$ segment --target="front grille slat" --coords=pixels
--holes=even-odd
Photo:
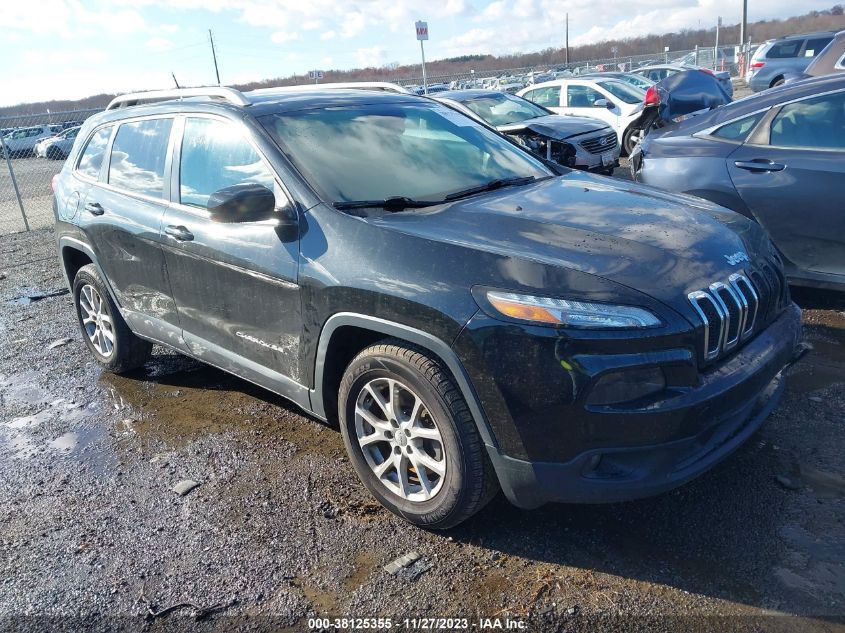
[[[610,133],[581,141],[580,145],[589,152],[594,154],[598,154],[606,152],[615,148],[618,142],[616,133]]]
[[[704,290],[691,292],[686,296],[703,323],[703,335],[700,348],[705,364],[725,354],[753,336],[757,330],[769,323],[789,302],[787,283],[776,262],[765,261],[751,271],[731,274],[726,283],[719,281],[713,283]]]

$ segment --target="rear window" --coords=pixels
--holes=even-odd
[[[799,40],[793,40],[785,41],[773,44],[765,56],[770,59],[785,58],[796,58],[803,43],[803,40],[797,39]]]
[[[727,140],[741,142],[745,140],[765,113],[761,112],[725,125],[714,131],[711,136]]]
[[[91,137],[81,155],[77,168],[78,172],[87,177],[94,179],[98,179],[104,156],[105,150],[112,132],[112,126],[108,126],[100,129]]]
[[[112,149],[108,178],[109,184],[131,191],[155,197],[163,197],[164,169],[172,119],[163,118],[144,120],[121,124],[116,134]]]

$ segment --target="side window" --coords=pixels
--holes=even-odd
[[[579,85],[572,85],[567,87],[568,107],[593,107],[594,102],[600,99],[606,99],[603,95],[597,91],[587,86]]]
[[[77,171],[90,178],[97,180],[102,166],[105,150],[111,135],[112,126],[107,126],[97,131],[88,142],[82,154],[77,167]]]
[[[815,57],[832,41],[832,37],[823,38],[809,39],[807,42],[803,53],[804,57]]]
[[[746,140],[749,134],[761,119],[765,112],[761,112],[725,125],[712,132],[711,136],[722,139],[741,142]]]
[[[560,87],[555,86],[553,87],[540,88],[533,91],[532,92],[529,100],[539,105],[547,107],[560,107]]]
[[[180,200],[182,204],[205,208],[211,194],[226,187],[246,183],[258,183],[275,192],[275,181],[273,175],[262,161],[259,155],[244,138],[238,128],[228,122],[202,118],[189,118],[186,120],[181,152],[180,177]]]
[[[797,57],[804,40],[798,39],[796,40],[791,40],[773,44],[765,56],[770,59],[787,58],[792,58]]]
[[[173,119],[163,118],[145,120],[121,124],[113,142],[108,174],[108,182],[114,186],[155,197],[163,197],[164,171],[168,142]]]
[[[832,149],[845,150],[845,91],[833,94],[811,98],[784,106],[772,121],[770,133],[770,142],[771,146]]]

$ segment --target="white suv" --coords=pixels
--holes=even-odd
[[[643,107],[645,92],[639,88],[615,79],[589,78],[556,80],[534,85],[518,92],[517,94],[557,113],[597,118],[609,124],[617,134],[619,143],[625,153],[630,154],[637,140],[636,131],[629,128],[636,121]]]

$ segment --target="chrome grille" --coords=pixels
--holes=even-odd
[[[783,302],[785,283],[780,281],[784,277],[772,266],[765,262],[759,270],[755,270],[747,275],[743,272],[731,274],[726,283],[721,281],[714,282],[706,289],[688,293],[688,300],[703,323],[703,339],[701,346],[704,361],[709,362],[732,350],[740,343],[752,336],[758,323],[767,322],[776,313]]]
[[[610,133],[581,141],[580,145],[589,152],[595,154],[599,154],[614,149],[617,145],[618,142],[616,133]]]

